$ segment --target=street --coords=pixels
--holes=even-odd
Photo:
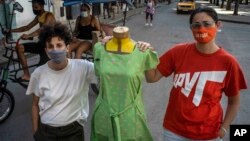
[[[159,55],[161,55],[174,44],[184,42],[189,42],[194,40],[190,29],[189,28],[189,14],[181,14],[177,15],[175,9],[175,4],[168,5],[162,4],[156,9],[156,13],[154,17],[153,27],[144,27],[145,19],[145,14],[141,13],[128,18],[126,25],[130,30],[130,34],[133,39],[137,41],[145,41],[150,43],[155,48]],[[33,141],[31,126],[31,102],[32,96],[25,96],[25,89],[18,85],[10,82],[8,85],[9,90],[13,92],[16,102],[14,111],[7,121],[0,125],[0,141]],[[249,37],[250,29],[250,25],[223,22],[222,30],[217,35],[217,43],[236,57],[240,63],[248,83],[250,81],[250,47],[249,49],[250,42]],[[144,95],[146,111],[148,116],[148,120],[151,131],[154,137],[155,141],[162,141],[162,124],[169,95],[168,95],[172,85],[172,78],[171,77],[160,80],[158,83],[149,84],[145,82],[143,91]],[[249,105],[250,97],[246,94],[250,94],[250,89],[241,92],[241,105],[240,110],[233,124],[246,124],[250,125],[250,103]],[[89,141],[90,131],[90,125],[91,113],[88,122],[88,123],[85,127],[85,140]],[[90,88],[89,98],[90,100],[90,110],[92,110],[96,96]],[[225,107],[227,102],[224,96],[221,104]],[[229,134],[227,134],[223,141],[229,141]],[[122,23],[117,24],[122,26]]]

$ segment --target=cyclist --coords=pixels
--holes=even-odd
[[[26,52],[34,53],[39,54],[40,58],[40,60],[39,65],[40,65],[46,62],[48,59],[44,50],[44,47],[42,46],[37,42],[31,42],[33,43],[28,43],[20,44],[16,46],[16,51],[18,55],[20,62],[22,66],[23,71],[23,75],[19,78],[18,77],[18,81],[29,81],[30,78],[30,74],[28,68],[27,60],[24,54]],[[44,4],[45,4],[44,0],[31,0],[32,4],[33,12],[36,16],[29,24],[15,29],[11,29],[10,32],[24,32],[29,30],[38,24],[41,28],[44,25],[48,25],[53,24],[55,23],[55,19],[54,15],[50,12],[44,10]],[[21,37],[21,39],[26,40],[32,37],[37,37],[40,31],[40,28],[35,31],[29,34],[23,34]]]

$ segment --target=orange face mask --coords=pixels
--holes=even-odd
[[[193,35],[196,41],[200,43],[207,43],[211,41],[216,35],[217,31],[217,28],[215,27],[203,27],[196,29],[192,29]]]

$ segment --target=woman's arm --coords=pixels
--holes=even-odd
[[[98,19],[94,16],[93,15],[94,28],[95,26],[97,30],[100,31],[101,30],[100,25],[100,23]]]
[[[33,135],[35,133],[38,127],[39,117],[39,108],[38,104],[39,100],[39,96],[38,98],[35,94],[33,94],[32,109],[32,129]]]
[[[78,33],[78,29],[80,21],[80,16],[78,16],[76,20],[75,25],[74,34],[77,34]]]
[[[231,123],[234,119],[236,116],[240,106],[240,94],[235,95],[237,96],[232,96],[228,97],[228,102],[226,111],[223,123],[222,124],[221,128],[219,132],[219,137],[222,138],[223,138],[226,133],[229,133],[229,127]]]
[[[44,24],[45,25],[52,25],[50,24],[54,25],[56,22],[56,20],[53,14],[51,13],[47,13],[46,18]]]
[[[149,83],[153,83],[159,81],[163,76],[157,68],[155,69],[147,70],[145,73],[146,81]]]
[[[28,31],[29,30],[37,24],[38,24],[38,19],[36,16],[28,25],[20,27],[15,29],[11,29],[10,32],[21,32]]]
[[[52,13],[48,13],[46,16],[45,22],[44,22],[42,26],[47,25],[55,24],[56,22],[56,21]],[[41,27],[40,28],[29,34],[28,34],[26,39],[30,37],[35,37],[39,35]]]

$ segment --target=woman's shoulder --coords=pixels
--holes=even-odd
[[[45,10],[45,14],[46,18],[51,17],[55,18],[54,17],[54,14],[52,12],[46,11]]]
[[[99,21],[97,17],[93,15],[91,15],[91,21],[95,23],[99,23]]]
[[[46,73],[46,70],[48,70],[48,62],[36,68],[33,72],[34,75],[38,75],[42,73]]]
[[[93,62],[91,62],[85,59],[69,59],[70,64],[75,67],[83,68],[84,67],[88,67],[93,65]]]
[[[221,47],[220,51],[220,55],[221,55],[225,58],[227,58],[225,59],[231,62],[237,62],[238,64],[238,61],[235,56],[234,56],[226,50],[225,49]]]
[[[180,43],[173,45],[170,49],[170,50],[179,51],[185,50],[190,48],[195,47],[195,43],[193,42],[186,42],[184,43]]]

